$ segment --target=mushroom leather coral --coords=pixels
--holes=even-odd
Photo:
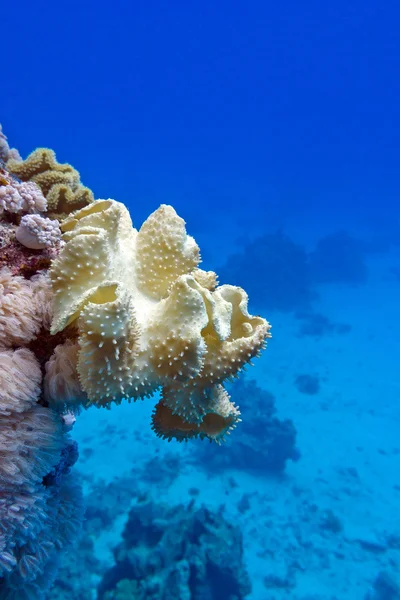
[[[168,438],[168,429],[161,424],[158,415],[165,415],[165,423],[171,423],[171,436],[178,437],[174,432],[185,430],[173,416],[193,425],[190,436],[199,435],[217,439],[233,426],[239,415],[237,408],[230,402],[222,387],[224,380],[236,375],[264,346],[269,333],[269,324],[264,318],[251,316],[247,309],[248,297],[242,288],[227,285],[216,287],[216,275],[199,270],[200,252],[195,240],[187,235],[184,222],[170,206],[163,205],[149,217],[138,231],[133,228],[129,213],[123,204],[110,200],[99,200],[70,215],[61,225],[65,244],[50,270],[54,296],[53,335],[72,324],[78,328],[79,349],[77,371],[82,388],[91,403],[100,406],[132,398],[143,398],[162,388],[162,409],[158,408],[153,423],[156,432]],[[203,420],[210,414],[214,416],[209,430]]]

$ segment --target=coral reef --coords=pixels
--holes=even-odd
[[[41,600],[54,579],[61,550],[73,541],[80,529],[83,513],[80,489],[69,472],[77,457],[76,449],[69,437],[71,420],[46,406],[43,400],[43,366],[52,353],[57,340],[50,333],[52,293],[50,283],[45,271],[61,246],[56,222],[51,223],[38,213],[46,210],[46,201],[39,187],[33,182],[20,183],[2,164],[0,170],[0,436],[0,598],[6,600]],[[4,136],[2,140],[2,155],[4,159],[16,157],[16,153],[4,151]],[[33,247],[32,240],[35,235],[42,243]]]
[[[68,164],[58,164],[53,150],[37,148],[25,161],[13,150],[0,130],[0,323],[0,600],[41,600],[56,576],[58,558],[77,535],[82,521],[81,491],[71,470],[78,456],[77,446],[69,437],[76,412],[91,405],[109,406],[111,402],[148,397],[161,388],[163,396],[154,411],[152,426],[158,436],[182,440],[197,437],[220,441],[239,420],[239,411],[224,388],[224,383],[237,375],[263,348],[269,335],[269,322],[248,312],[248,298],[243,289],[229,285],[218,286],[215,273],[201,270],[199,248],[172,207],[163,205],[148,218],[138,232],[133,227],[126,207],[112,200],[94,200],[91,191],[81,185],[78,172]],[[196,512],[191,509],[162,513],[168,519],[176,518],[187,553],[160,563],[171,590],[194,586],[206,594],[224,584],[240,599],[248,586],[241,563],[242,556],[240,532],[204,509]],[[216,540],[220,535],[219,549],[225,553],[227,564],[219,564],[216,550],[206,548],[205,539]],[[175,531],[174,526],[163,537],[167,548]],[[196,569],[197,580],[188,582],[188,569]],[[205,568],[212,574],[205,583]],[[202,528],[201,539],[194,535]]]
[[[249,315],[247,294],[240,288],[228,285],[218,286],[216,274],[199,269],[200,252],[195,240],[186,233],[184,222],[170,206],[163,205],[150,216],[138,231],[133,228],[128,211],[123,205],[113,200],[85,201],[81,209],[75,202],[52,205],[49,199],[57,186],[68,186],[75,192],[80,185],[78,172],[69,165],[57,163],[54,153],[47,149],[38,149],[24,161],[12,159],[2,171],[0,194],[4,213],[16,216],[3,219],[3,241],[0,250],[0,264],[3,268],[1,329],[4,346],[27,345],[36,352],[45,371],[44,400],[59,411],[67,407],[75,411],[91,404],[102,406],[115,402],[151,396],[157,389],[162,388],[162,398],[155,408],[151,425],[158,436],[185,440],[195,437],[205,437],[220,442],[239,420],[239,411],[223,387],[225,380],[237,375],[264,346],[269,333],[269,324],[263,318]],[[39,194],[41,201],[20,202],[21,186],[29,186]],[[38,304],[46,307],[47,323],[35,322]],[[62,223],[63,241],[55,214],[72,212]],[[21,308],[10,320],[7,307],[19,303]],[[52,317],[52,342],[48,334],[48,322]]]
[[[220,280],[233,282],[244,287],[252,298],[252,302],[259,308],[271,310],[290,311],[307,308],[315,295],[312,290],[306,249],[295,243],[286,235],[282,231],[274,233],[268,233],[250,242],[244,243],[241,251],[229,257],[226,263],[220,270]]]
[[[90,403],[102,406],[125,399],[148,397],[161,386],[163,398],[156,408],[153,419],[153,427],[158,435],[179,440],[197,436],[218,440],[238,422],[239,412],[221,385],[225,380],[237,374],[264,346],[269,333],[269,325],[263,318],[250,316],[247,309],[248,295],[240,288],[227,285],[215,287],[216,275],[198,270],[199,249],[194,240],[186,234],[184,223],[172,207],[163,205],[150,216],[138,232],[133,228],[128,211],[123,205],[112,200],[99,200],[73,214],[61,224],[65,244],[50,268],[54,294],[53,335],[71,326],[78,328],[76,375]]]
[[[281,420],[276,415],[275,398],[271,393],[260,388],[253,380],[239,380],[230,386],[230,391],[240,405],[242,410],[243,422],[237,432],[233,444],[230,439],[221,447],[217,453],[212,452],[209,445],[201,445],[195,457],[196,463],[199,459],[201,468],[214,471],[220,471],[227,468],[243,469],[245,471],[253,470],[264,474],[279,475],[283,473],[288,460],[297,460],[300,455],[296,445],[296,429],[291,420]],[[245,416],[250,412],[253,418],[249,419]]]
[[[121,600],[131,598],[138,600],[172,600],[178,598],[220,598],[223,589],[225,598],[243,599],[251,590],[249,579],[243,565],[243,555],[242,538],[239,528],[227,522],[221,513],[213,513],[205,508],[195,509],[192,504],[186,508],[182,506],[168,507],[150,502],[143,502],[133,507],[130,512],[121,544],[114,550],[116,565],[106,572],[98,589],[98,600]]]

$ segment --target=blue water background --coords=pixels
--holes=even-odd
[[[151,2],[23,2],[1,7],[1,37],[3,52],[0,85],[1,122],[10,141],[25,156],[39,145],[54,148],[59,161],[72,163],[98,198],[114,198],[127,204],[136,227],[161,203],[172,204],[200,245],[205,268],[219,270],[233,254],[266,233],[284,232],[310,252],[321,238],[340,229],[375,248],[364,256],[369,272],[365,280],[314,285],[318,295],[312,310],[351,328],[347,334],[299,337],[295,310],[283,312],[259,300],[254,309],[272,320],[274,339],[250,375],[274,394],[281,416],[295,420],[301,459],[289,466],[288,481],[277,483],[262,475],[235,474],[241,493],[262,489],[264,495],[242,522],[248,540],[252,530],[246,518],[263,530],[288,517],[300,522],[297,487],[313,495],[306,502],[337,511],[352,539],[358,539],[353,528],[365,528],[364,537],[394,530],[398,503],[398,427],[399,421],[398,336],[400,196],[400,74],[399,4],[391,1],[279,2]],[[75,434],[87,454],[81,468],[110,482],[139,461],[165,451],[162,443],[150,437],[145,443],[113,439],[114,460],[104,448],[107,421],[144,428],[151,409],[143,404],[84,414]],[[308,579],[299,577],[293,599],[319,593],[318,598],[364,598],[377,573],[400,558],[360,554],[354,564],[345,551],[345,559],[326,566],[327,581],[321,576],[322,566],[310,567]],[[263,584],[267,559],[250,548],[248,561],[257,600],[270,598]],[[211,481],[192,464],[181,487],[174,488],[168,501],[186,501],[185,486],[189,480],[202,491]],[[301,373],[319,377],[321,395],[300,395],[292,382]],[[216,505],[222,498],[234,517],[237,501],[215,482]],[[350,492],[341,478],[356,469],[359,480],[357,492]],[[258,520],[267,497],[272,504],[272,522]],[[252,270],[253,280],[265,289],[270,273]],[[330,580],[335,575],[348,578],[347,592]],[[192,450],[169,446],[186,461]],[[330,554],[340,542],[330,539]],[[287,508],[276,499],[283,495]]]

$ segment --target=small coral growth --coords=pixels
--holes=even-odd
[[[119,600],[133,598],[140,600],[167,600],[189,598],[233,598],[243,600],[251,591],[250,581],[243,565],[243,544],[240,529],[226,521],[223,515],[203,508],[196,509],[191,505],[186,508],[182,506],[168,507],[145,501],[133,507],[130,512],[121,543],[114,551],[116,565],[106,572],[98,590],[98,600]]]
[[[184,223],[171,206],[161,205],[138,230],[134,229],[127,208],[113,200],[96,200],[83,193],[78,173],[71,165],[58,163],[53,151],[41,148],[36,150],[25,160],[6,151],[7,142],[3,135],[3,155],[8,161],[1,169],[0,196],[2,239],[0,250],[0,342],[6,347],[27,346],[35,352],[44,371],[43,400],[58,410],[90,405],[107,406],[112,402],[148,397],[161,388],[162,398],[153,415],[153,429],[160,437],[182,439],[205,437],[218,441],[239,421],[239,411],[224,389],[224,382],[237,375],[265,346],[270,327],[267,321],[248,312],[248,296],[242,288],[229,285],[218,286],[216,273],[199,269],[200,251],[194,239],[187,234]],[[63,186],[69,190],[62,201],[53,199]],[[62,237],[56,216],[66,217],[61,225]]]

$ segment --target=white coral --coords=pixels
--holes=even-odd
[[[58,221],[43,217],[37,214],[29,214],[23,216],[16,231],[16,239],[23,245],[28,248],[36,250],[47,248],[56,245],[61,239],[61,232]]]
[[[42,212],[46,210],[47,206],[46,200],[38,185],[32,182],[25,182],[17,183],[12,182],[7,185],[0,186],[0,215],[4,212],[16,213],[17,214]]]
[[[0,215],[4,212],[17,213],[21,212],[24,205],[23,199],[14,185],[6,185],[4,186],[0,186]]]
[[[7,141],[7,137],[5,135],[2,130],[2,126],[0,123],[0,160],[4,161],[5,163],[8,159],[9,155],[9,146]]]
[[[30,181],[26,181],[16,185],[18,192],[23,200],[23,212],[31,213],[42,212],[46,211],[47,207],[47,202],[40,188],[36,183]]]

